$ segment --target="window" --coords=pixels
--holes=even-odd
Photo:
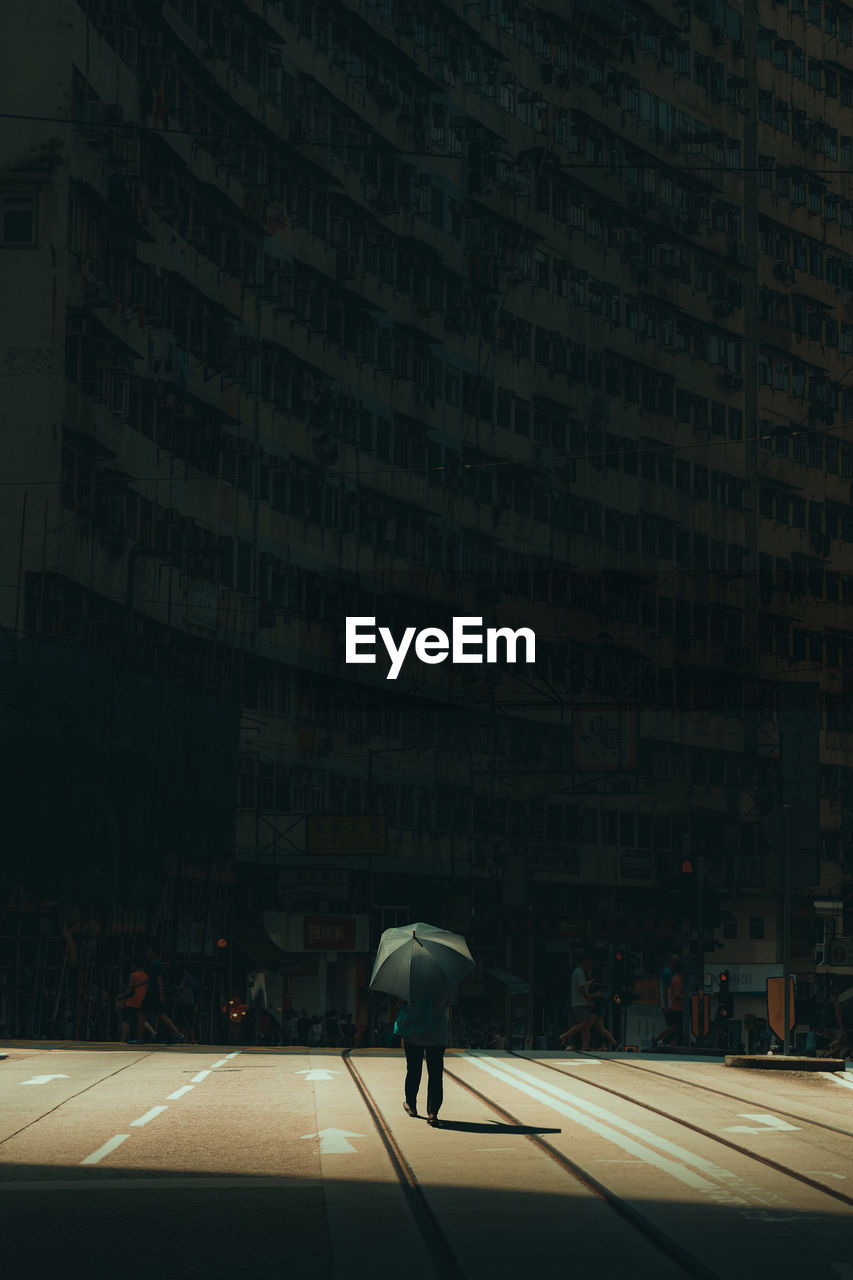
[[[765,921],[763,916],[756,916],[754,917],[749,917],[748,936],[750,940],[763,940],[765,935],[764,931],[765,927]]]
[[[0,244],[6,247],[34,247],[36,242],[36,224],[37,198],[34,192],[5,192],[0,195]]]

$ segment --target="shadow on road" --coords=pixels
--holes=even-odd
[[[562,1132],[559,1128],[540,1127],[494,1123],[481,1123],[458,1121],[447,1121],[440,1119],[440,1128],[447,1130],[484,1134],[511,1135],[550,1134]]]

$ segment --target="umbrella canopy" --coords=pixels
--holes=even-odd
[[[370,983],[370,989],[384,992],[408,1001],[425,997],[436,998],[449,994],[475,965],[464,937],[429,924],[418,922],[385,930],[382,934]]]

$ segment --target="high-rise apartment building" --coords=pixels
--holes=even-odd
[[[794,845],[793,967],[810,980],[817,940],[852,935],[850,605],[853,588],[853,247],[853,9],[841,4],[624,3],[388,0],[36,0],[2,16],[6,47],[19,53],[4,84],[0,166],[2,477],[0,608],[15,709],[9,812],[28,861],[90,866],[89,898],[149,896],[175,953],[202,957],[231,926],[250,959],[275,961],[298,1004],[361,1008],[368,950],[385,924],[439,915],[474,938],[483,1010],[496,1001],[488,969],[530,980],[525,1016],[539,1028],[557,1005],[578,939],[629,945],[648,966],[696,926],[696,873],[724,899],[718,958],[745,966],[777,963],[783,831]],[[344,663],[344,617],[371,617],[397,634],[464,616],[537,633],[536,664],[493,668],[405,663],[400,675]],[[793,761],[779,767],[780,725]],[[127,880],[128,859],[149,872]]]

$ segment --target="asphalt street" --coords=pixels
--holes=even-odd
[[[188,1276],[255,1276],[270,1265],[327,1280],[382,1274],[401,1263],[412,1280],[430,1280],[446,1271],[420,1228],[405,1178],[418,1189],[460,1275],[468,1280],[570,1268],[586,1275],[715,1276],[731,1280],[764,1275],[852,1280],[853,1197],[853,1072],[835,1076],[727,1071],[718,1061],[560,1055],[448,1054],[442,1128],[436,1130],[402,1112],[403,1060],[398,1052],[369,1051],[352,1055],[369,1104],[338,1053],[204,1047],[139,1049],[123,1046],[5,1046],[0,1068],[0,1183],[7,1227],[2,1257],[9,1271],[45,1276],[60,1267],[73,1275]],[[405,1174],[401,1180],[388,1152],[397,1151]]]

